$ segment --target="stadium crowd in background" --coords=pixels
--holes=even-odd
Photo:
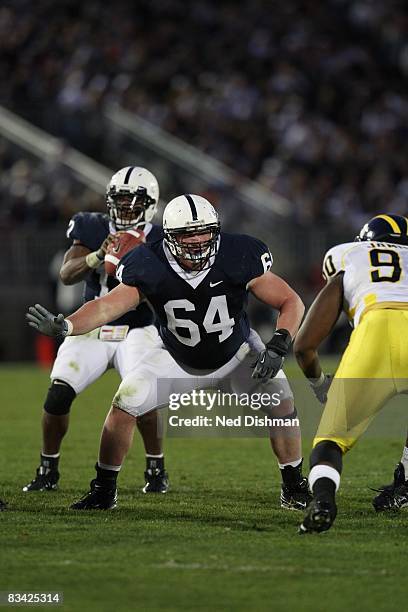
[[[61,162],[61,158],[44,161],[22,154],[21,150],[11,145],[5,140],[0,138],[0,229],[7,230],[21,227],[22,225],[45,228],[60,221],[67,222],[72,215],[79,210],[100,210],[104,205],[103,200],[93,191],[76,182]]]
[[[0,103],[65,139],[69,143],[113,168],[123,163],[112,155],[112,149],[99,116],[105,103],[119,104],[230,165],[243,175],[261,181],[272,190],[287,197],[294,204],[296,221],[303,224],[332,221],[355,226],[378,210],[405,213],[408,190],[408,163],[404,150],[407,134],[408,100],[405,83],[408,71],[408,12],[404,3],[396,0],[384,3],[361,0],[331,0],[325,3],[295,0],[272,4],[264,0],[245,0],[241,3],[200,0],[188,6],[179,0],[120,0],[113,15],[111,5],[95,0],[84,3],[74,0],[59,3],[57,11],[51,11],[52,0],[8,0],[0,8],[1,85]]]

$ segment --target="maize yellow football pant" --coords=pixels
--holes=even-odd
[[[326,405],[312,446],[324,440],[335,441],[345,453],[349,450],[366,430],[376,414],[390,398],[399,393],[408,393],[408,303],[407,310],[381,309],[368,311],[352,334],[330,388]]]

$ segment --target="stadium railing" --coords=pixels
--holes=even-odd
[[[0,275],[2,279],[2,325],[0,329],[0,361],[16,361],[34,358],[34,345],[32,334],[25,323],[24,315],[28,305],[39,302],[52,308],[54,299],[51,287],[53,282],[50,271],[50,265],[56,253],[64,247],[66,226],[64,222],[46,227],[34,223],[21,225],[17,222],[4,231],[0,245]],[[112,171],[79,152],[67,146],[62,142],[17,116],[5,108],[0,107],[0,137],[10,144],[13,160],[27,160],[37,172],[42,163],[57,162],[75,184],[100,196],[105,193],[106,186]],[[2,213],[5,213],[6,203],[4,200],[1,204]]]

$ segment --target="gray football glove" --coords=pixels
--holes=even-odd
[[[327,401],[327,394],[329,390],[333,377],[333,375],[329,374],[325,374],[322,380],[318,379],[314,381],[310,381],[310,385],[316,397],[321,404],[325,404]]]
[[[68,330],[68,325],[64,318],[64,314],[59,314],[56,316],[37,303],[35,306],[31,306],[26,314],[26,317],[28,324],[39,332],[48,336],[57,337],[66,337]]]
[[[261,379],[264,383],[271,378],[275,377],[276,375],[282,367],[284,359],[284,357],[269,349],[266,349],[260,353],[257,360],[254,365],[254,369],[252,374],[252,378]]]
[[[265,349],[259,353],[257,360],[253,365],[254,369],[251,378],[260,379],[265,382],[271,378],[274,378],[282,367],[286,355],[290,347],[292,340],[289,332],[284,329],[278,329],[275,333],[271,340],[266,345]]]

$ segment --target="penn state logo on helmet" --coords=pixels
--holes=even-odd
[[[358,241],[380,241],[392,243],[408,244],[408,219],[402,216],[393,214],[381,214],[374,217],[367,223],[363,227],[355,240]]]
[[[209,201],[199,195],[187,194],[176,197],[167,204],[163,214],[163,227],[165,243],[177,261],[182,264],[187,261],[193,264],[189,269],[200,270],[205,268],[212,256],[216,254],[218,247],[218,239],[220,231],[220,224],[217,212]]]
[[[107,187],[106,194],[107,207],[111,218],[116,228],[120,230],[142,225],[152,220],[156,211],[159,198],[159,185],[154,175],[149,171],[142,167],[126,167],[121,169],[113,175]]]

